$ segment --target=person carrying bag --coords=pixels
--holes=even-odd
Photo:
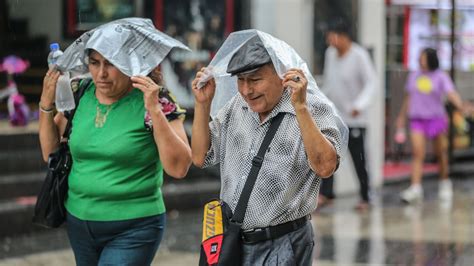
[[[180,179],[185,177],[191,164],[191,153],[184,125],[186,111],[181,108],[177,100],[167,86],[161,71],[161,64],[167,57],[172,49],[179,49],[183,52],[190,51],[188,47],[157,29],[149,18],[130,17],[116,20],[103,24],[84,33],[69,45],[57,62],[57,69],[49,69],[44,78],[40,104],[45,109],[52,109],[60,72],[73,72],[77,75],[92,77],[92,83],[85,91],[74,114],[73,129],[69,136],[68,143],[73,161],[68,178],[68,191],[64,204],[66,211],[66,232],[77,265],[151,265],[161,243],[166,226],[166,209],[162,189],[165,171],[170,177]],[[47,160],[49,154],[59,147],[60,139],[68,120],[61,112],[56,115],[41,112],[39,118],[39,136],[43,159]]]
[[[289,45],[268,34],[255,30],[244,30],[230,34],[209,65],[198,72],[192,83],[195,104],[191,143],[193,162],[199,169],[219,164],[221,182],[220,199],[206,205],[204,217],[201,265],[311,265],[314,242],[313,231],[309,218],[315,208],[321,179],[330,175],[336,170],[347,139],[347,129],[331,104],[319,90],[306,64]],[[269,137],[279,118],[283,120],[273,138]]]
[[[68,178],[72,165],[72,159],[68,144],[68,140],[72,129],[72,122],[75,111],[74,109],[65,113],[67,120],[67,124],[61,141],[57,150],[50,154],[48,160],[48,169],[45,180],[37,197],[37,201],[35,206],[33,218],[33,223],[49,228],[56,228],[62,225],[66,218],[66,212],[64,204],[68,189]],[[75,106],[78,106],[79,101],[85,90],[90,84],[93,79],[85,79],[81,81],[78,89],[74,94],[75,102]],[[43,112],[52,112],[52,110],[47,110],[39,109]]]
[[[243,222],[251,192],[254,186],[266,152],[276,132],[284,117],[284,113],[279,113],[273,120],[256,156],[252,159],[252,167],[245,184],[234,214],[232,216],[232,211],[228,205],[223,200],[213,200],[206,204],[204,209],[203,228],[203,236],[201,248],[200,266],[213,265],[241,265],[242,250],[241,246],[242,242],[241,226]]]

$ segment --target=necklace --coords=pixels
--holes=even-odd
[[[96,106],[96,110],[95,125],[96,128],[102,128],[106,122],[107,118],[112,106],[110,105],[109,104],[106,108],[106,110],[104,114],[99,106]]]

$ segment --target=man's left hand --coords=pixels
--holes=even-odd
[[[285,73],[282,83],[283,86],[291,90],[291,102],[295,109],[302,107],[306,107],[306,98],[307,86],[308,82],[305,76],[303,71],[300,69],[291,68],[288,72]]]

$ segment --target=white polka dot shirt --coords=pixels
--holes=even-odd
[[[261,143],[269,127],[269,121],[280,112],[286,113],[280,126],[265,155],[263,163],[251,194],[244,221],[242,226],[244,230],[271,226],[294,220],[311,213],[316,207],[321,179],[310,168],[294,109],[291,104],[289,91],[285,90],[280,101],[264,121],[260,122],[258,114],[252,111],[239,93],[221,110],[210,124],[211,146],[205,158],[204,167],[220,163],[221,185],[220,196],[234,211],[252,165],[252,159],[257,153]],[[320,100],[313,94],[307,94],[307,101],[311,114],[322,133],[334,146],[339,157],[341,150],[341,134],[337,127],[333,109],[326,103]]]

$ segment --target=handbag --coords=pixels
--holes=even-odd
[[[199,266],[240,266],[242,263],[242,232],[241,227],[244,219],[250,196],[254,186],[266,152],[276,132],[284,117],[284,113],[279,113],[273,119],[256,156],[252,160],[252,166],[236,207],[234,215],[228,204],[224,200],[214,199],[205,204],[204,208],[203,225],[203,231]]]
[[[68,121],[60,143],[58,149],[49,155],[48,162],[48,168],[46,177],[39,192],[34,210],[33,223],[49,228],[57,228],[65,221],[66,215],[66,210],[64,204],[68,189],[68,178],[72,165],[72,158],[68,144],[68,140],[72,127],[72,120],[76,109],[64,113]],[[90,79],[84,79],[80,84],[78,90],[74,93],[75,103],[77,107],[80,99],[84,93],[85,89],[89,86],[92,80]]]

